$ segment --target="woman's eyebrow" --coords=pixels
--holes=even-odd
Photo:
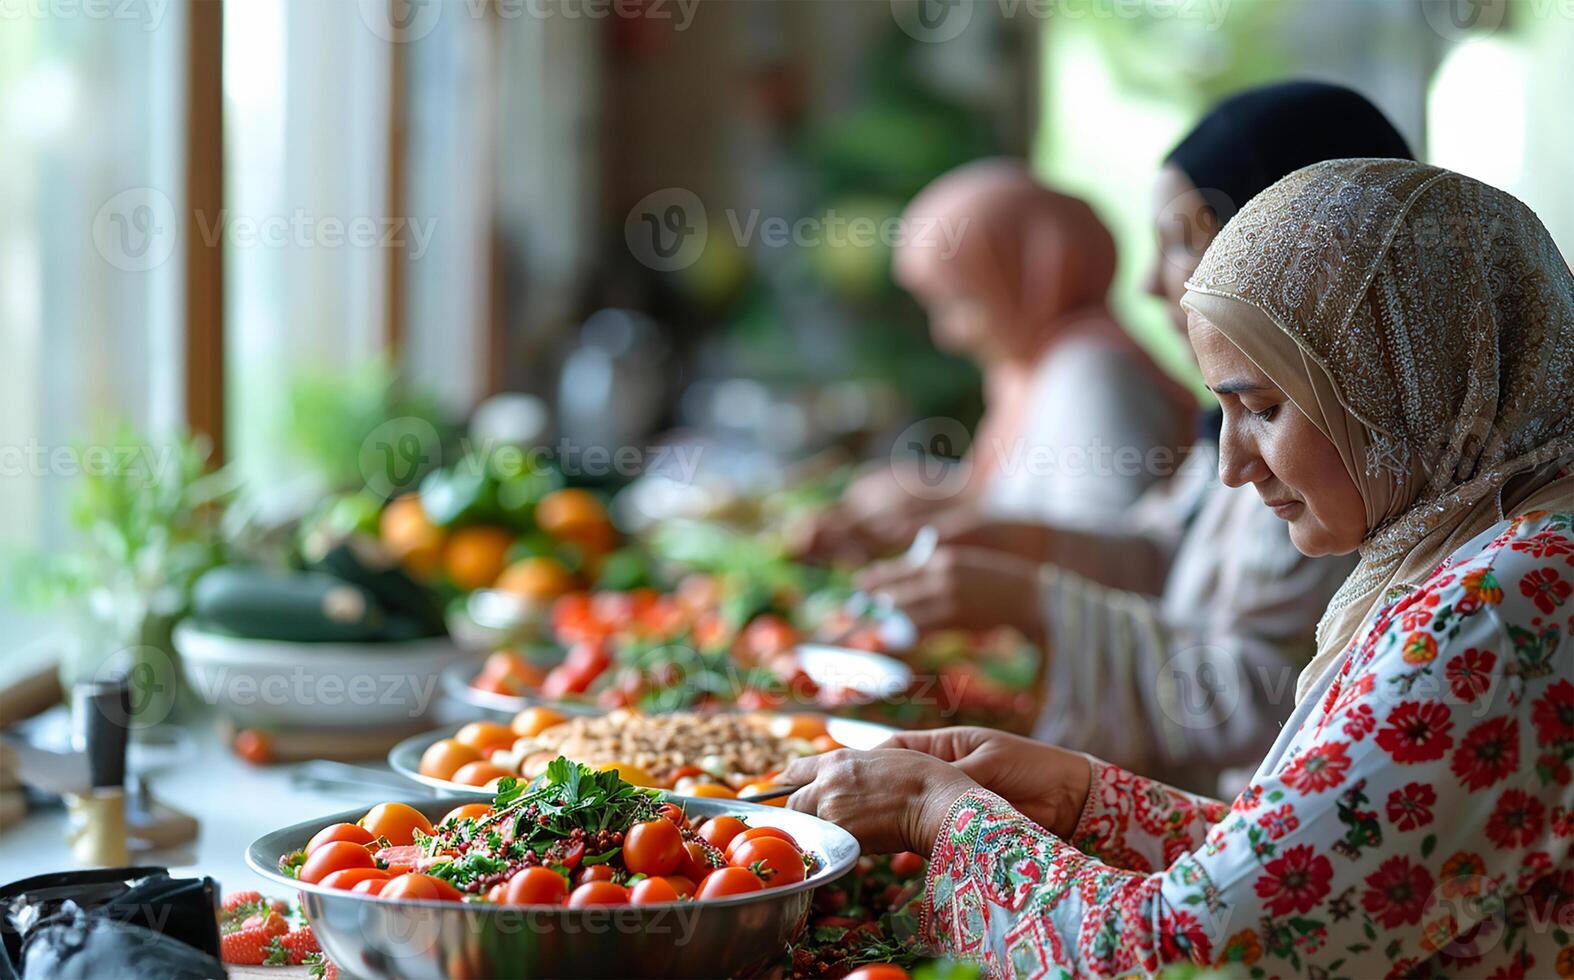
[[[1246,379],[1232,379],[1210,387],[1215,394],[1236,394],[1248,392],[1258,392],[1268,390],[1265,386]]]

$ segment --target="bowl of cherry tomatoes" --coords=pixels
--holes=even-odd
[[[815,888],[847,874],[859,857],[858,843],[844,830],[808,814],[722,799],[681,797],[627,783],[614,771],[599,771],[559,758],[533,781],[504,780],[494,796],[384,803],[287,827],[254,841],[246,860],[260,875],[297,890],[318,940],[330,958],[350,974],[400,978],[733,976],[764,968],[802,934]]]

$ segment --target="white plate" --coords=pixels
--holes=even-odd
[[[208,632],[187,621],[177,626],[174,637],[188,684],[202,701],[242,725],[313,727],[397,726],[418,724],[438,701],[439,675],[444,667],[475,658],[445,637],[380,643],[309,643],[243,638]]]

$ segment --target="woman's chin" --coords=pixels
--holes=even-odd
[[[1343,535],[1335,534],[1317,520],[1307,511],[1303,510],[1299,516],[1288,522],[1291,541],[1298,551],[1308,557],[1317,557],[1348,554],[1359,548],[1360,540],[1346,541]]]

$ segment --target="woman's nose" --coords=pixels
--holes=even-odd
[[[1222,482],[1231,487],[1239,487],[1260,481],[1270,475],[1267,466],[1251,441],[1237,433],[1227,417],[1220,435],[1219,460],[1219,475]]]

